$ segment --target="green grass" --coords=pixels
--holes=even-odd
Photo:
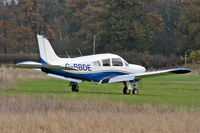
[[[0,93],[5,94],[13,94],[33,96],[53,96],[61,98],[83,100],[87,99],[92,100],[103,100],[115,102],[123,102],[129,104],[149,104],[158,106],[159,105],[168,105],[174,107],[180,107],[184,106],[189,107],[200,107],[200,76],[196,75],[177,75],[173,76],[158,77],[143,79],[138,86],[139,91],[139,95],[123,95],[122,93],[123,83],[108,84],[100,85],[95,85],[90,82],[84,82],[79,86],[80,90],[78,93],[71,92],[71,87],[69,87],[67,81],[57,80],[52,79],[48,80],[36,81],[20,82],[16,85],[18,89],[14,90],[10,90],[6,89],[0,91]]]

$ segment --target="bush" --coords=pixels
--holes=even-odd
[[[189,59],[188,57],[188,61],[196,64],[200,64],[200,50],[195,50],[197,51],[192,51],[190,54]]]
[[[32,55],[18,54],[7,54],[5,55],[0,55],[0,64],[14,64],[24,61],[33,61],[40,62],[40,58],[39,55]]]
[[[184,60],[180,60],[180,58],[174,55],[166,56],[155,54],[157,55],[152,55],[148,52],[146,50],[144,53],[140,53],[131,51],[129,52],[120,52],[114,53],[119,55],[122,57],[130,63],[141,65],[147,68],[154,68],[156,69],[161,68],[165,68],[174,67],[178,65],[180,65],[184,63]],[[0,64],[15,64],[24,61],[33,61],[40,62],[40,58],[39,55],[33,55],[15,54],[9,54],[7,55],[0,55]],[[65,57],[66,59],[66,55],[62,56],[59,57]],[[70,56],[73,57],[75,56]]]
[[[130,63],[141,65],[147,68],[156,68],[154,69],[162,68],[166,68],[175,67],[175,66],[183,64],[184,62],[181,61],[180,58],[174,55],[166,56],[155,54],[157,55],[152,55],[148,52],[146,51],[143,53],[133,52],[129,51],[131,52],[126,52],[122,53],[122,52],[115,53],[121,56]]]

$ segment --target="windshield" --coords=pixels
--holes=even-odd
[[[123,60],[125,64],[125,66],[128,66],[130,64],[125,60],[123,58]]]

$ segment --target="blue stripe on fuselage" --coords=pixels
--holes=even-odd
[[[108,77],[112,77],[122,75],[127,75],[127,73],[120,72],[114,71],[99,72],[95,73],[80,73],[82,74],[78,73],[74,73],[62,70],[48,69],[44,69],[43,67],[42,71],[48,73],[50,73],[62,76],[67,77],[73,78],[86,80],[90,81],[94,81],[98,82],[103,79]]]
[[[62,70],[51,69],[41,68],[42,71],[48,73],[54,74],[62,76],[67,77],[78,79],[81,79],[90,81],[94,81],[98,82],[103,79],[108,77],[112,77],[122,75],[127,75],[128,73],[121,72],[117,71],[110,71],[89,73],[75,73]],[[41,63],[45,65],[49,65],[50,64],[46,63],[41,57]]]

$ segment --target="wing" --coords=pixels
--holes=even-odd
[[[104,79],[102,79],[99,83],[99,84],[110,83],[120,82],[127,81],[132,81],[137,79],[138,81],[138,79],[150,77],[163,76],[175,74],[185,74],[191,72],[191,70],[189,69],[182,68],[178,68],[176,69],[172,69],[157,71],[148,72],[140,73],[125,75],[112,77]]]
[[[51,69],[66,70],[78,70],[70,67],[64,67],[57,65],[44,65],[40,63],[31,61],[24,61],[26,62],[22,62],[15,65],[12,65],[16,68],[22,68],[37,69],[44,68]]]
[[[66,80],[71,82],[80,83],[83,81],[79,79],[69,78],[63,76],[52,74],[47,74],[47,76],[59,79],[64,80]]]
[[[78,70],[73,68],[67,67],[63,67],[55,65],[44,65],[40,63],[31,61],[24,61],[26,62],[22,62],[15,65],[12,65],[16,68],[26,68],[40,70],[42,68],[52,69],[65,70]],[[47,76],[59,79],[66,80],[71,82],[80,83],[83,81],[79,79],[68,78],[63,76],[52,74],[47,74]]]

